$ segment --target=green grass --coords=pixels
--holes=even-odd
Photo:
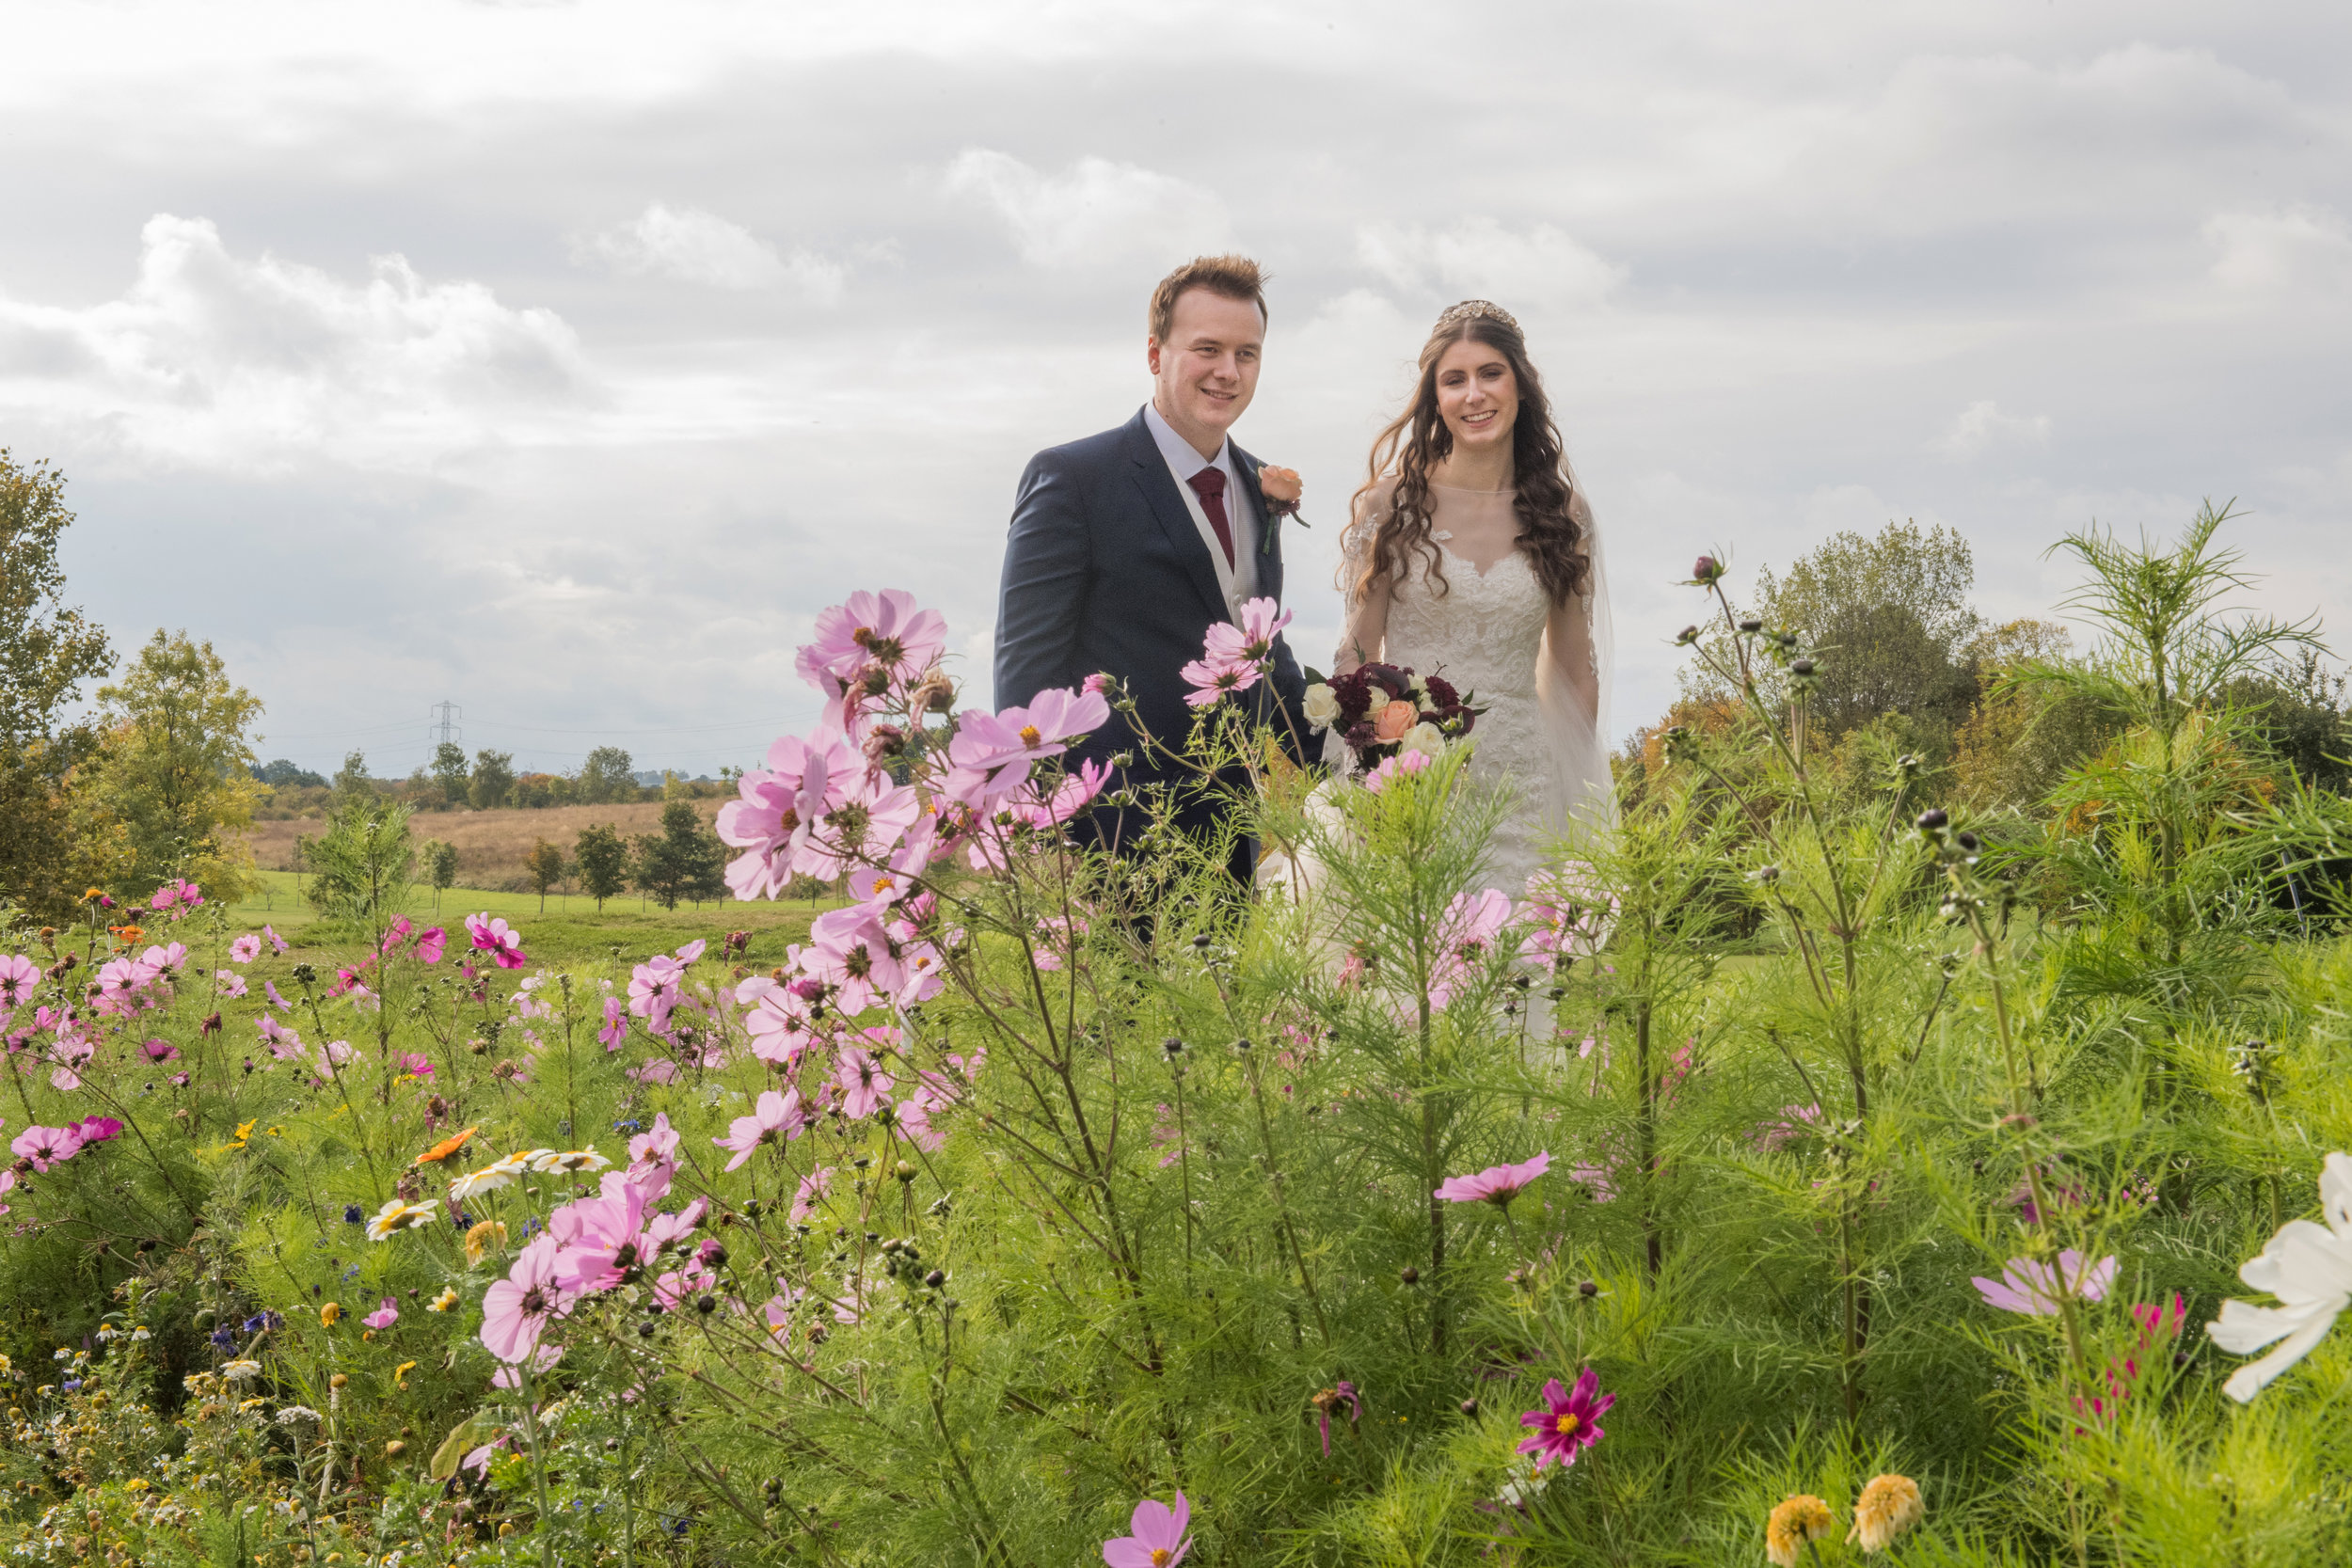
[[[478,912],[502,917],[524,935],[526,951],[537,961],[550,963],[621,958],[638,958],[701,938],[716,942],[733,929],[752,932],[748,962],[762,969],[782,962],[787,944],[804,941],[815,914],[838,906],[842,900],[685,904],[671,911],[633,895],[609,900],[600,913],[592,899],[549,894],[543,903],[537,895],[452,888],[439,895],[437,911],[433,889],[413,890],[407,910],[412,918],[447,927],[462,946],[464,917]],[[263,892],[228,907],[232,931],[256,930],[267,923],[295,948],[325,957],[341,956],[351,944],[339,939],[310,940],[318,915],[298,889],[295,873],[262,870]]]

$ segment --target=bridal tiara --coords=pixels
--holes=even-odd
[[[1519,330],[1518,322],[1511,314],[1493,302],[1482,299],[1469,299],[1456,304],[1442,313],[1436,325],[1441,330],[1475,318],[1485,318],[1494,320],[1515,331]]]

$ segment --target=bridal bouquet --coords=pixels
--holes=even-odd
[[[1374,662],[1326,681],[1316,680],[1305,691],[1304,715],[1316,731],[1335,731],[1362,768],[1406,751],[1436,755],[1447,741],[1470,734],[1482,708],[1439,675],[1420,676],[1408,668]]]

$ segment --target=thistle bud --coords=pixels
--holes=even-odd
[[[1417,1266],[1407,1265],[1402,1269],[1400,1275],[1401,1282],[1408,1287],[1418,1284],[1421,1276]]]
[[[1688,645],[1697,642],[1699,636],[1699,627],[1694,625],[1688,625],[1678,632],[1676,641],[1677,645]]]
[[[1747,617],[1740,620],[1737,624],[1739,631],[1742,634],[1751,636],[1760,632],[1764,626],[1760,618]]]
[[[1181,1038],[1174,1037],[1168,1037],[1163,1040],[1163,1051],[1170,1059],[1180,1054],[1185,1049]]]
[[[707,1316],[714,1312],[717,1307],[715,1296],[706,1293],[696,1298],[695,1308],[698,1313]]]
[[[1721,578],[1724,574],[1724,567],[1716,559],[1708,555],[1702,555],[1695,561],[1692,570],[1692,584],[1699,586],[1710,586]]]
[[[924,1283],[930,1288],[935,1290],[943,1288],[946,1280],[946,1276],[944,1271],[934,1268],[924,1275]]]
[[[1923,832],[1934,832],[1947,827],[1949,815],[1942,808],[1930,808],[1919,815],[1915,820],[1916,827]]]
[[[1595,1298],[1598,1293],[1599,1288],[1595,1280],[1587,1279],[1579,1284],[1577,1288],[1580,1296],[1586,1299]]]
[[[1816,673],[1816,663],[1811,657],[1799,657],[1790,661],[1789,668],[1791,674],[1801,679],[1811,677]]]

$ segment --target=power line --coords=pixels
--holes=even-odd
[[[430,710],[437,717],[429,723],[426,739],[443,745],[455,744],[462,736],[462,728],[453,721],[462,714],[462,708],[453,703],[445,700]]]

